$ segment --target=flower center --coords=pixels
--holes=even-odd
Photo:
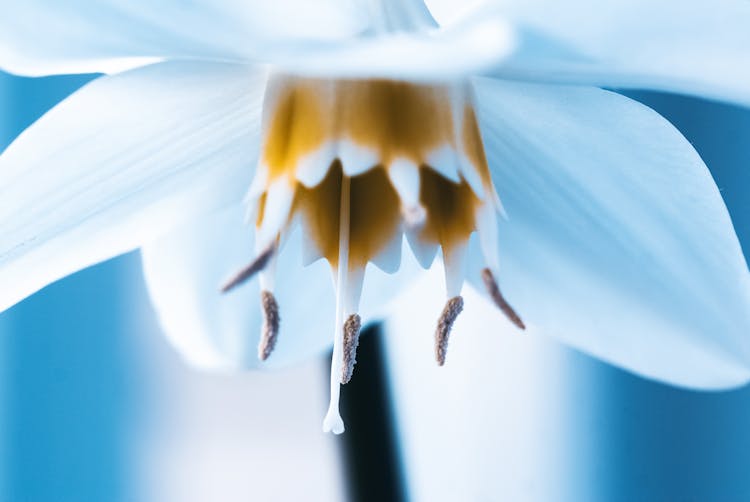
[[[460,294],[464,279],[464,253],[471,234],[477,231],[486,263],[483,278],[491,297],[506,315],[522,329],[524,324],[500,294],[495,278],[498,269],[496,213],[502,210],[490,177],[469,87],[465,83],[429,85],[380,80],[326,80],[277,75],[270,79],[264,103],[261,154],[258,170],[248,194],[249,209],[255,214],[258,257],[224,286],[227,292],[259,272],[265,318],[259,356],[263,360],[271,354],[279,331],[279,308],[273,295],[273,266],[276,254],[296,221],[304,231],[307,264],[324,257],[334,272],[337,301],[331,379],[331,405],[323,427],[339,434],[344,428],[338,412],[339,384],[348,382],[354,366],[360,323],[357,312],[366,266],[369,262],[392,274],[398,269],[404,235],[418,260],[427,269],[441,249],[445,269],[447,302],[436,328],[436,359],[443,365],[451,327],[464,305]]]

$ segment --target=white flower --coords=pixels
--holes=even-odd
[[[4,4],[0,27],[0,67],[23,75],[132,69],[99,78],[64,101],[24,132],[0,157],[0,309],[7,308],[47,284],[81,268],[132,249],[141,248],[147,282],[166,334],[187,359],[203,367],[256,367],[254,344],[269,364],[285,364],[326,348],[335,330],[331,407],[324,426],[337,432],[344,430],[337,409],[339,382],[350,375],[360,318],[368,319],[412,274],[410,261],[393,278],[369,267],[360,302],[364,266],[371,261],[389,273],[398,269],[404,233],[422,266],[430,263],[441,246],[446,270],[447,305],[438,323],[436,353],[442,364],[452,321],[462,308],[460,292],[465,277],[477,282],[516,325],[544,333],[645,376],[701,389],[744,384],[750,376],[750,276],[727,211],[705,165],[681,134],[655,112],[621,95],[592,86],[643,87],[692,93],[750,105],[749,3],[739,0],[716,2],[577,1],[573,3],[506,1],[438,28],[421,0],[352,2],[287,0],[158,1],[134,4],[121,0],[27,1]],[[255,255],[263,292],[260,310],[256,287],[221,295],[217,285]],[[300,254],[309,262],[323,255],[333,266],[336,297],[322,261],[302,268]],[[245,208],[252,212],[258,235],[244,220]],[[504,206],[508,220],[495,218]],[[477,229],[479,245],[468,238]],[[299,220],[303,233],[290,231]]]

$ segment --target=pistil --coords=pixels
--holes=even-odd
[[[331,364],[330,385],[330,398],[329,407],[323,425],[324,432],[332,432],[336,434],[344,433],[344,424],[339,412],[340,382],[343,362],[344,316],[345,301],[347,293],[347,273],[349,257],[350,209],[350,178],[342,175],[341,184],[339,223],[339,241],[337,267],[336,292],[336,305],[334,341],[334,346]]]

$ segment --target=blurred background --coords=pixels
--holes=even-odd
[[[511,330],[471,336],[480,343],[452,345],[449,364],[438,370],[433,363],[431,337],[410,336],[423,312],[432,318],[436,275],[428,275],[414,286],[424,300],[420,309],[397,314],[363,339],[353,382],[343,392],[343,412],[349,429],[341,438],[320,433],[327,402],[327,357],[286,371],[231,375],[204,374],[187,368],[162,337],[145,292],[138,253],[132,253],[80,272],[52,285],[0,315],[0,501],[86,501],[409,500],[426,501],[459,500],[570,501],[631,500],[750,501],[750,389],[713,393],[683,391],[640,379],[542,338],[524,337]],[[750,111],[691,98],[650,93],[629,93],[666,116],[684,133],[709,165],[725,199],[746,253],[750,250],[750,145]],[[27,79],[0,74],[0,150],[48,108],[91,78],[86,76]],[[498,317],[466,294],[473,315]]]

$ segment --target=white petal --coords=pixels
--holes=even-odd
[[[237,204],[231,208],[197,219],[142,247],[143,266],[149,292],[165,334],[187,361],[200,368],[222,370],[286,365],[321,352],[329,345],[331,339],[334,301],[330,275],[322,261],[302,270],[299,258],[300,239],[293,239],[284,247],[276,267],[278,274],[274,293],[279,304],[281,321],[278,342],[270,358],[262,365],[256,356],[263,316],[260,312],[260,293],[257,279],[224,295],[218,290],[226,279],[254,257],[253,228],[244,223],[242,206]]]
[[[280,178],[272,183],[268,188],[266,201],[263,213],[263,219],[258,231],[258,244],[260,249],[264,249],[277,239],[278,235],[286,224],[294,201],[294,186],[292,181],[286,178]]]
[[[371,263],[387,274],[391,274],[395,273],[399,270],[402,259],[402,253],[404,238],[403,233],[399,232],[387,245],[380,253],[371,259]]]
[[[385,1],[373,6],[363,2],[284,0],[272,2],[257,0],[223,0],[219,2],[181,2],[170,0],[132,5],[121,0],[56,2],[45,0],[30,0],[26,2],[6,2],[0,22],[0,68],[20,74],[37,75],[120,70],[155,59],[197,59],[271,62],[287,71],[317,76],[404,78],[423,80],[452,78],[486,70],[495,66],[514,49],[514,33],[499,16],[477,16],[452,25],[446,30],[429,30],[432,21],[421,0],[395,6]]]
[[[49,283],[86,266],[138,247],[145,239],[160,234],[172,225],[209,209],[239,201],[250,182],[257,152],[257,141],[264,74],[247,67],[221,64],[170,63],[151,66],[96,80],[72,95],[31,126],[0,156],[0,306],[1,311]]]
[[[483,15],[469,18],[444,29],[429,31],[383,34],[376,36],[365,36],[345,41],[323,42],[307,41],[304,46],[300,44],[290,44],[286,50],[280,47],[274,49],[271,58],[275,64],[290,72],[312,76],[336,76],[340,78],[388,78],[418,81],[459,78],[471,74],[488,71],[499,64],[515,50],[515,33],[502,17],[495,15]]]
[[[456,183],[460,182],[459,172],[460,168],[457,153],[453,147],[448,145],[443,145],[429,153],[426,161],[427,165],[446,178]]]
[[[276,43],[288,44],[294,39],[328,40],[349,37],[364,30],[366,20],[358,8],[332,0],[307,1],[303,0],[234,0],[200,1],[162,0],[155,2],[131,2],[123,0],[73,0],[62,2],[50,0],[26,0],[19,2],[3,0],[0,21],[0,68],[13,72],[30,75],[110,71],[133,65],[143,58],[242,59],[264,60],[267,50]]]
[[[372,31],[382,32],[387,31],[396,32],[417,31],[421,29],[435,28],[437,25],[428,8],[422,0],[402,0],[395,2],[388,0],[367,0],[361,4],[367,7],[367,14],[371,20]]]
[[[352,177],[361,174],[378,165],[380,159],[377,151],[367,147],[361,146],[354,142],[349,140],[341,140],[338,144],[338,157],[341,161],[342,167],[345,174]]]
[[[187,361],[202,368],[219,370],[285,366],[318,354],[330,347],[333,339],[335,311],[335,299],[330,270],[324,259],[303,268],[301,232],[295,232],[283,247],[278,259],[274,292],[279,306],[281,321],[278,341],[274,351],[266,362],[260,363],[256,356],[262,319],[259,308],[259,289],[257,279],[223,295],[218,289],[226,279],[252,259],[254,251],[252,228],[244,223],[242,206],[238,204],[231,208],[199,218],[142,247],[141,251],[148,289],[166,335]],[[368,268],[362,304],[362,315],[366,322],[382,312],[388,298],[396,295],[406,280],[400,280],[415,270],[408,262],[397,276],[388,276],[373,267]]]
[[[419,203],[420,180],[419,175],[419,166],[410,160],[404,157],[397,157],[388,165],[388,175],[396,191],[404,204],[413,205]]]
[[[336,152],[337,143],[333,141],[327,141],[317,149],[301,157],[297,162],[296,179],[305,186],[309,188],[317,186],[325,177],[328,172],[329,168],[337,157]]]
[[[726,209],[709,172],[689,143],[664,119],[646,107],[617,94],[593,88],[516,84],[480,79],[476,83],[481,123],[492,175],[511,220],[500,223],[500,287],[532,331],[539,330],[591,354],[645,376],[676,384],[700,388],[717,388],[745,383],[750,377],[750,275]]]
[[[436,244],[423,241],[425,240],[420,239],[417,232],[407,230],[405,234],[407,240],[410,246],[411,251],[417,261],[423,269],[429,269],[432,265],[435,259],[439,246]]]
[[[538,0],[489,0],[517,24],[528,28],[520,38],[520,52],[499,71],[499,75],[547,81],[583,83],[600,86],[646,88],[687,93],[750,104],[750,3],[744,0],[657,2],[646,0],[577,0],[573,3]]]

